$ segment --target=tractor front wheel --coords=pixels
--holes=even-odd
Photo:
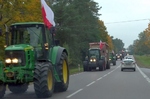
[[[84,71],[88,71],[88,61],[83,61],[83,69]]]
[[[6,85],[2,83],[0,83],[0,98],[3,98],[6,90]]]
[[[13,93],[18,94],[26,92],[28,88],[28,84],[26,83],[19,83],[21,84],[15,83],[17,84],[11,83],[13,84],[8,84],[8,86],[9,90]]]
[[[38,63],[35,68],[34,75],[34,86],[35,92],[37,96],[37,97],[42,98],[47,98],[52,96],[54,88],[54,77],[51,63],[45,62],[41,63]]]
[[[55,92],[60,91],[58,92],[66,91],[68,89],[69,81],[69,69],[68,64],[67,57],[66,53],[63,52],[59,61],[58,68],[59,71],[58,71],[61,82],[59,82],[55,83]]]

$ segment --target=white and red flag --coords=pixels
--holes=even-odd
[[[99,47],[100,45],[100,49],[102,49],[104,44],[103,43],[100,39]]]
[[[44,23],[49,29],[53,26],[55,26],[54,18],[54,14],[50,7],[49,7],[45,1],[46,0],[41,0],[42,11],[42,15]]]

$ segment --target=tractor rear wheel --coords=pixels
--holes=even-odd
[[[115,62],[114,60],[113,65],[116,65],[116,61]]]
[[[12,84],[8,84],[8,87],[11,92],[17,94],[23,93],[27,91],[28,87],[28,83],[18,83],[20,84],[16,83],[17,84],[13,83]]]
[[[0,98],[3,98],[6,90],[6,85],[2,83],[0,83]]]
[[[37,97],[42,98],[47,98],[52,96],[54,88],[54,77],[51,63],[45,62],[41,63],[37,63],[36,68],[35,66],[34,77],[34,89],[37,96]]]
[[[58,72],[61,82],[59,82],[55,83],[55,90],[54,88],[55,92],[59,92],[66,91],[68,89],[69,81],[69,69],[68,65],[67,56],[65,52],[63,52],[59,61],[58,66]]]
[[[99,61],[98,63],[99,67],[99,71],[104,71],[105,69],[105,61]]]
[[[110,62],[108,61],[107,60],[106,69],[110,69]]]

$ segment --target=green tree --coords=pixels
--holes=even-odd
[[[121,39],[117,38],[116,38],[112,40],[114,46],[114,50],[117,54],[120,50],[121,52],[124,48],[124,44]]]
[[[98,11],[99,9],[97,3],[93,2],[95,1],[87,0],[58,0],[50,0],[52,3],[52,8],[55,14],[55,21],[57,25],[56,29],[57,29],[56,37],[61,40],[61,45],[64,45],[62,44],[67,43],[69,47],[70,51],[70,59],[72,63],[69,64],[74,65],[75,65],[82,62],[83,58],[84,58],[89,45],[87,44],[90,42],[97,41],[99,40],[99,36],[98,24],[97,19],[98,21]],[[77,56],[79,57],[76,57]]]
[[[138,37],[139,37],[139,39],[135,40],[133,44],[134,48],[135,54],[142,55],[146,54],[150,54],[149,46],[146,46],[148,45],[144,42],[147,42],[147,38],[146,40],[147,36],[145,33],[146,32],[141,32]]]
[[[78,63],[82,63],[82,61],[87,53],[86,53],[89,47],[89,43],[92,42],[98,42],[101,40],[108,43],[112,47],[111,42],[112,42],[103,21],[99,20],[98,16],[101,15],[97,12],[100,10],[99,4],[93,1],[95,0],[45,0],[49,6],[50,6],[54,13],[55,17],[54,19],[56,24],[56,39],[57,39],[61,40],[60,45],[65,46],[69,52],[69,64],[72,66],[77,66]],[[16,22],[34,21],[38,21],[42,22],[41,7],[40,0],[0,0],[0,26],[3,30],[3,35],[0,39],[3,43],[2,45],[2,42],[0,46],[1,50],[0,53],[2,59],[4,55],[4,50],[2,50],[3,46],[5,42],[4,41],[5,36],[4,34],[5,30],[4,25],[7,24],[8,26],[13,23]]]

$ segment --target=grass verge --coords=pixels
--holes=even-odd
[[[138,66],[144,68],[150,68],[150,56],[142,55],[144,56],[134,55],[134,57],[136,61]]]
[[[79,68],[72,68],[68,69],[70,70],[70,75],[75,74],[81,72],[83,72],[83,68],[81,66],[80,70]]]

